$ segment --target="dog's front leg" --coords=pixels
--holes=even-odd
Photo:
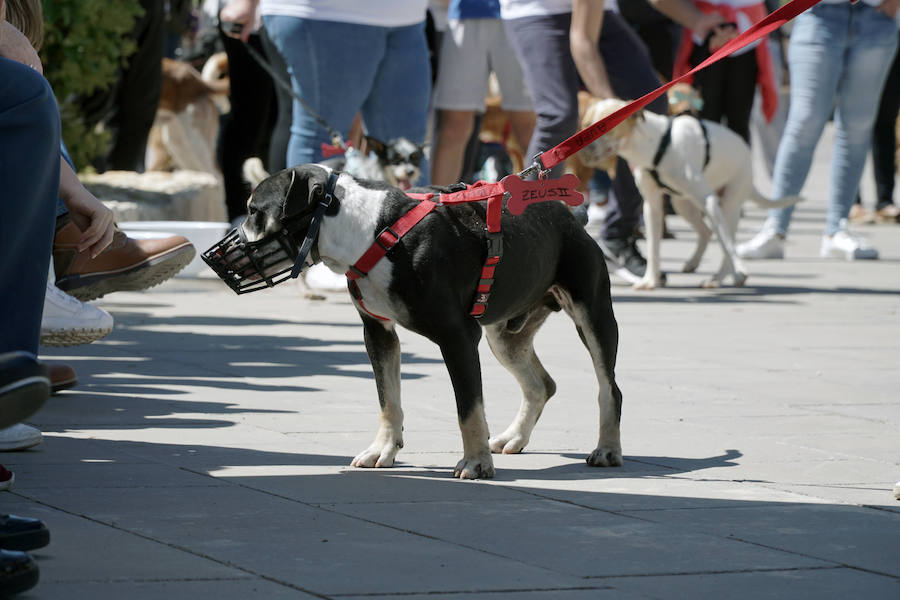
[[[662,280],[660,264],[660,246],[662,235],[664,212],[662,192],[656,184],[649,180],[649,176],[639,168],[635,173],[637,186],[643,197],[643,211],[646,230],[647,256],[646,272],[642,278],[632,286],[634,290],[651,290],[662,286]]]
[[[363,316],[365,346],[373,368],[381,411],[381,416],[379,429],[372,444],[352,460],[351,465],[357,467],[391,467],[398,452],[403,446],[402,434],[403,418],[400,391],[400,370],[401,356],[399,340],[393,325],[387,325],[367,316]]]
[[[489,433],[484,411],[478,344],[481,334],[481,328],[472,321],[451,330],[445,338],[438,341],[455,393],[459,425],[461,429],[464,455],[454,469],[454,476],[463,479],[491,478],[495,475],[489,444]]]

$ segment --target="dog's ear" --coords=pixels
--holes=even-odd
[[[385,143],[373,137],[366,135],[365,138],[367,152],[374,152],[381,160],[386,160],[387,156],[387,147]]]
[[[290,178],[285,189],[282,210],[282,220],[307,211],[323,198],[329,175],[325,168],[314,165],[305,165],[290,170]]]

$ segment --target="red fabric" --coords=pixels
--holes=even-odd
[[[321,143],[321,148],[322,154],[324,159],[330,158],[334,156],[345,155],[346,149],[339,147],[337,147],[331,144]]]
[[[764,40],[754,48],[758,68],[757,81],[762,99],[762,109],[767,121],[771,122],[776,112],[778,104],[778,93],[774,70],[768,45]],[[712,4],[703,0],[693,0],[699,10],[706,14],[715,13],[721,14],[727,22],[738,22],[737,12],[743,13],[754,25],[766,17],[765,5],[761,3],[737,8],[728,5]],[[676,55],[673,73],[674,77],[685,76],[684,81],[689,83],[694,79],[686,74],[690,71],[690,56],[694,46],[693,34],[690,30],[684,29],[681,42]]]
[[[764,37],[814,5],[818,4],[821,0],[792,0],[766,17],[742,34],[727,43],[708,58],[685,74],[676,78],[590,126],[580,131],[553,148],[542,153],[539,157],[545,170],[554,167],[592,142],[667,91],[670,87],[754,41]]]

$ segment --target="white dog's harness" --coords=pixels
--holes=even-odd
[[[647,172],[651,175],[658,186],[676,195],[681,195],[681,193],[663,182],[657,169],[671,143],[672,126],[675,119],[685,116],[689,116],[695,118],[700,126],[703,134],[705,145],[705,153],[703,165],[704,170],[708,164],[710,159],[710,144],[707,130],[702,120],[691,112],[687,111],[669,118],[667,130],[661,139],[653,159],[653,166]]]

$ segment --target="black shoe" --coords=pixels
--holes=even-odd
[[[24,552],[0,550],[0,597],[5,597],[31,589],[37,584],[39,577],[39,569],[33,558]]]
[[[6,428],[24,420],[41,408],[50,395],[50,383],[46,369],[30,353],[18,351],[0,354],[0,428]]]
[[[12,515],[0,515],[0,548],[7,550],[13,550],[26,551],[41,548],[49,544],[50,538],[50,532],[40,520]]]
[[[608,262],[614,268],[613,272],[618,275],[633,283],[643,277],[646,271],[646,261],[638,249],[635,235],[622,238],[603,239],[600,245]]]

